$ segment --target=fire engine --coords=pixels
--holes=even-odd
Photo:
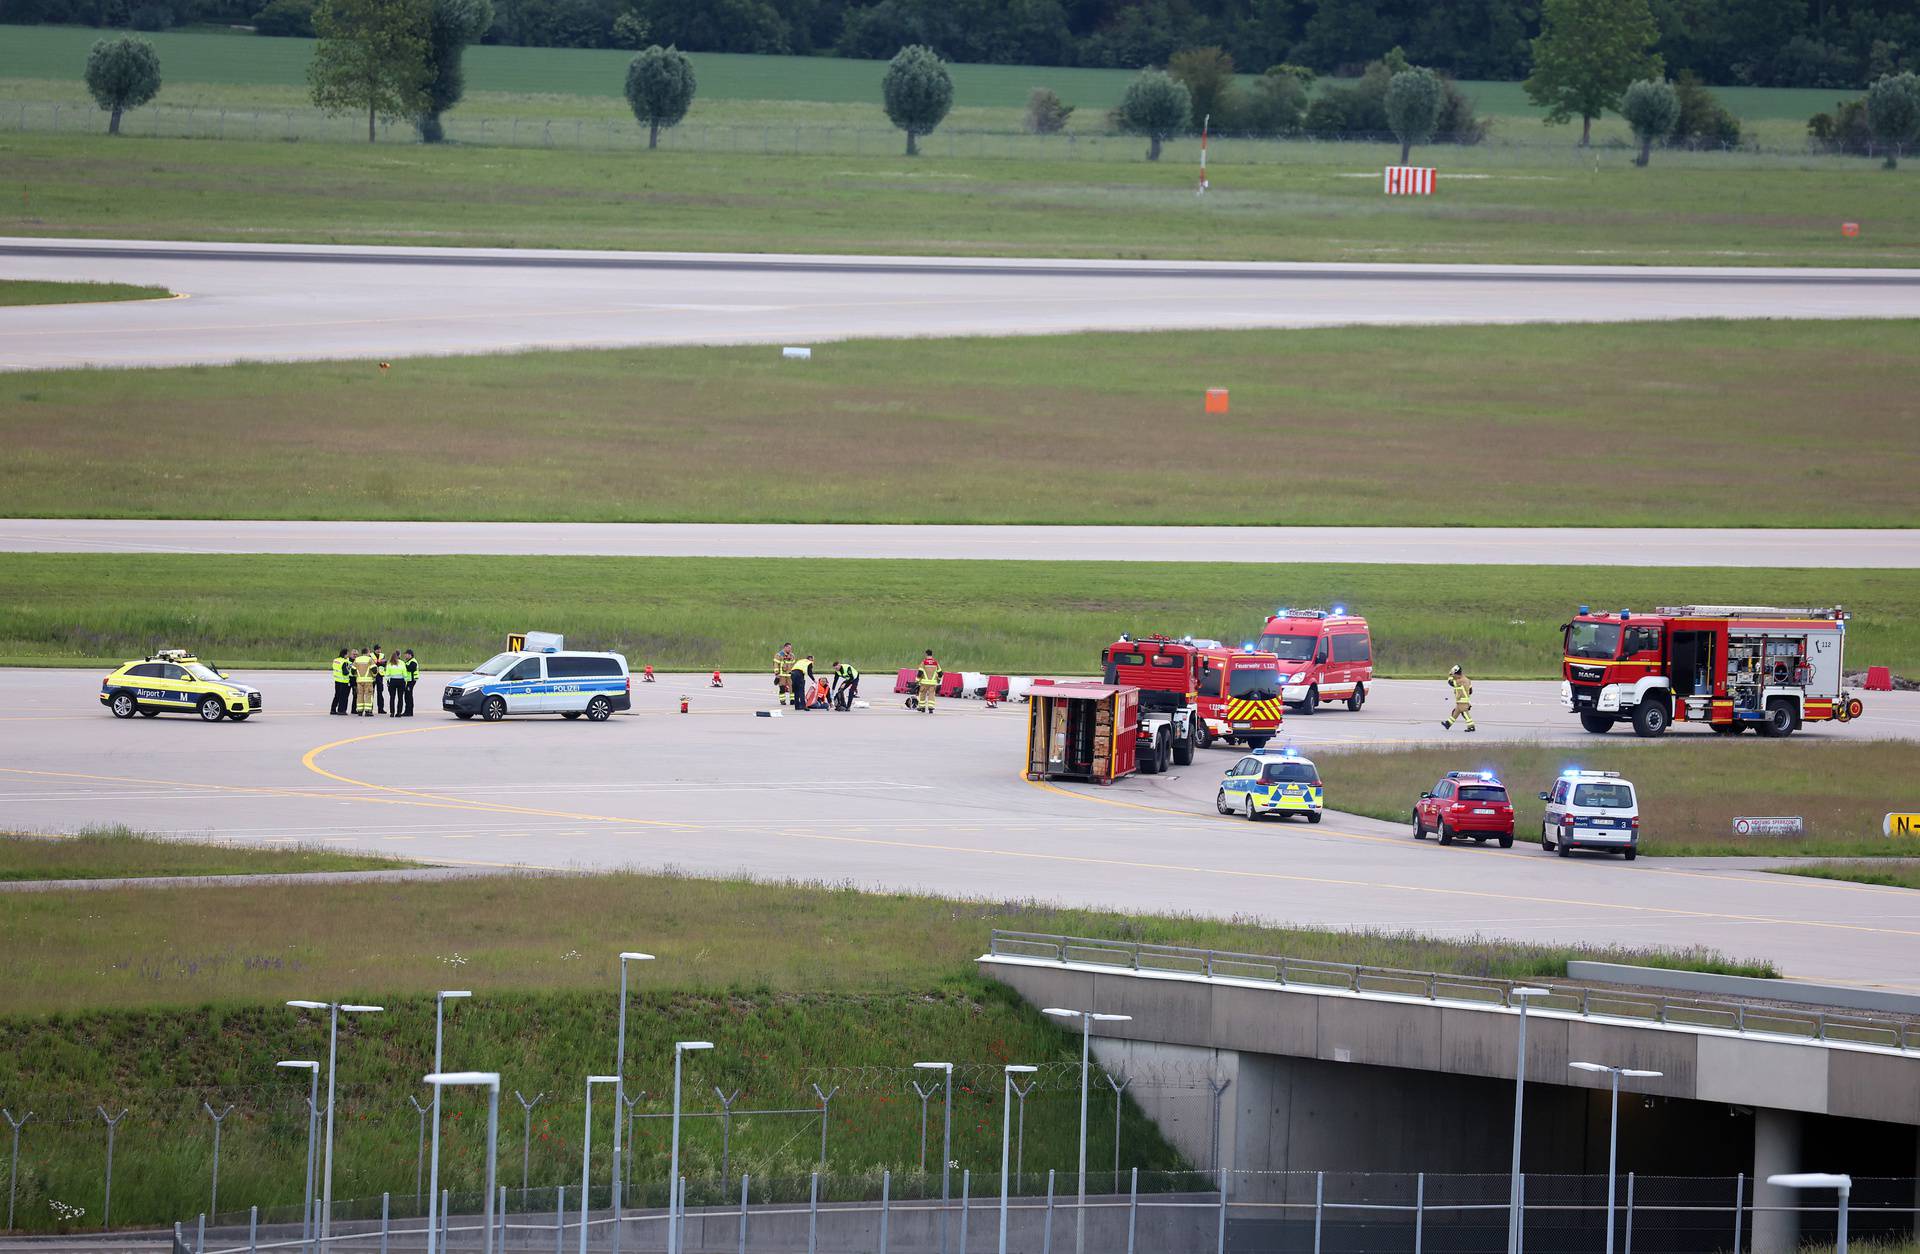
[[[1217,741],[1230,745],[1243,743],[1254,750],[1263,747],[1277,733],[1282,721],[1282,679],[1278,657],[1270,652],[1227,647],[1211,641],[1195,641],[1200,646],[1197,691],[1199,746],[1205,748]]]
[[[1199,739],[1198,682],[1200,648],[1192,643],[1158,635],[1136,639],[1126,635],[1102,652],[1105,684],[1139,688],[1137,762],[1143,775],[1164,771],[1170,765],[1191,765]]]
[[[1268,618],[1258,648],[1276,654],[1282,666],[1283,700],[1303,714],[1312,714],[1324,703],[1344,699],[1349,710],[1358,711],[1365,702],[1372,679],[1370,631],[1364,618],[1347,614],[1344,606],[1334,605],[1331,610],[1279,608]]]
[[[1643,737],[1661,736],[1674,721],[1706,723],[1715,733],[1735,734],[1750,726],[1766,737],[1786,737],[1804,723],[1860,717],[1863,703],[1843,688],[1845,627],[1850,615],[1842,608],[1788,608],[1710,605],[1662,607],[1652,614],[1592,612],[1586,605],[1563,627],[1563,703],[1590,733],[1603,733],[1624,719]]]

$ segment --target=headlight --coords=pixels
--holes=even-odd
[[[1288,681],[1291,684],[1297,684],[1303,681],[1306,677],[1306,671],[1301,671],[1293,674]]]

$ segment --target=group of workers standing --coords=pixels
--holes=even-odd
[[[773,680],[780,704],[797,712],[812,710],[849,711],[858,695],[860,671],[845,660],[837,662],[831,673],[831,679],[826,675],[816,675],[814,655],[798,656],[790,642],[783,644],[774,657]]]
[[[414,689],[421,669],[412,649],[386,654],[376,645],[356,649],[342,648],[332,664],[334,691],[330,715],[372,716],[377,712],[394,718],[414,716]]]

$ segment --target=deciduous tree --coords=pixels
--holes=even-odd
[[[1651,148],[1655,142],[1665,140],[1674,130],[1680,114],[1680,101],[1672,85],[1659,80],[1639,80],[1629,85],[1623,95],[1620,110],[1641,146],[1634,164],[1643,167],[1649,164]]]
[[[1210,116],[1224,121],[1232,103],[1230,99],[1234,92],[1234,60],[1218,46],[1183,49],[1168,60],[1168,75],[1186,86],[1190,96],[1190,122],[1197,129]]]
[[[932,49],[922,45],[909,45],[900,49],[890,62],[882,84],[884,109],[894,125],[907,133],[906,155],[917,155],[917,137],[932,133],[948,113],[952,103],[953,90],[951,77],[944,63]]]
[[[132,36],[98,40],[90,50],[85,69],[85,81],[91,95],[101,109],[110,112],[109,134],[118,134],[124,111],[139,107],[153,99],[162,85],[158,55],[148,41]]]
[[[690,59],[675,47],[662,47],[656,44],[639,52],[629,64],[625,86],[626,97],[637,120],[649,128],[649,149],[656,148],[660,129],[674,127],[683,119],[695,96],[696,80]]]
[[[491,0],[431,0],[427,45],[428,79],[426,86],[426,108],[415,123],[423,142],[439,142],[445,137],[440,116],[455,106],[464,94],[463,54],[465,47],[481,38],[493,22],[494,12]]]
[[[1414,67],[1395,73],[1389,83],[1384,102],[1388,124],[1401,144],[1400,164],[1404,165],[1408,162],[1412,145],[1427,143],[1433,136],[1442,101],[1442,88],[1438,77],[1429,69]]]
[[[1163,140],[1186,129],[1191,116],[1191,99],[1187,87],[1164,72],[1145,69],[1130,82],[1116,111],[1116,119],[1123,129],[1149,137],[1148,161],[1158,161]]]
[[[311,95],[316,106],[328,112],[367,112],[369,143],[377,139],[377,118],[418,118],[427,111],[431,68],[428,62],[431,0],[324,0],[315,11],[314,24],[319,39],[308,73]]]
[[[1868,125],[1876,141],[1886,146],[1885,167],[1891,169],[1896,168],[1898,158],[1905,146],[1920,136],[1920,77],[1910,71],[1895,75],[1885,75],[1870,84],[1866,97],[1866,109]]]
[[[1578,116],[1583,122],[1580,146],[1589,145],[1592,120],[1608,110],[1617,108],[1623,92],[1633,80],[1659,77],[1662,67],[1661,58],[1650,51],[1659,33],[1646,0],[1543,0],[1541,35],[1533,41],[1533,72],[1523,85],[1530,99],[1547,108],[1546,123],[1559,124]]]

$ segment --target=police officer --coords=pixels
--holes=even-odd
[[[789,683],[792,708],[797,712],[809,709],[812,687],[811,658],[803,658],[790,662]]]
[[[352,688],[352,682],[348,648],[342,648],[331,664],[334,691],[329,715],[347,716],[349,712]]]
[[[833,698],[832,708],[842,711],[850,710],[853,700],[857,697],[859,677],[859,670],[842,659],[835,667],[836,682]]]
[[[404,692],[404,717],[411,717],[415,715],[414,693],[418,678],[420,667],[413,650],[409,649],[404,652],[404,664],[406,672],[406,682]]]
[[[917,702],[919,711],[930,714],[933,710],[943,672],[941,670],[932,650],[928,648],[917,672],[918,698]]]
[[[780,704],[787,705],[792,703],[792,674],[794,666],[794,657],[791,642],[783,644],[774,657],[774,685],[779,697]]]
[[[386,659],[381,668],[387,695],[386,712],[390,718],[401,718],[405,699],[406,672],[405,664],[397,652]]]
[[[373,652],[363,649],[352,658],[355,694],[355,716],[372,716],[375,711],[375,695],[378,685]]]
[[[385,675],[386,657],[376,642],[372,647],[372,651],[375,707],[377,712],[386,713],[385,695],[386,691]]]
[[[1450,729],[1455,718],[1464,720],[1466,732],[1472,733],[1475,729],[1471,711],[1472,687],[1470,679],[1464,675],[1460,666],[1455,664],[1449,673],[1448,682],[1453,704],[1451,712],[1441,725],[1446,729]]]

